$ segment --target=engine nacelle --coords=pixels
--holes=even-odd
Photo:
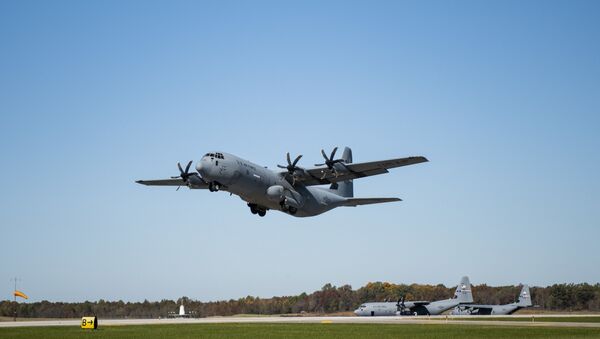
[[[301,206],[299,202],[295,199],[289,196],[286,196],[285,199],[284,204],[289,207],[290,206],[291,206],[297,209],[301,208]]]
[[[283,186],[279,185],[273,185],[268,188],[266,192],[267,197],[270,201],[281,203],[288,207],[291,206],[297,208],[301,208],[302,204],[292,196],[291,192],[287,191]]]
[[[285,190],[283,186],[279,185],[273,185],[268,188],[266,194],[268,199],[275,202],[279,202],[283,200],[285,197]]]
[[[187,181],[187,186],[190,188],[202,188],[206,187],[206,184],[200,177],[196,176],[190,176]]]
[[[343,175],[349,173],[349,171],[345,164],[341,163],[336,163],[332,165],[335,171],[336,174],[337,172],[337,175]]]

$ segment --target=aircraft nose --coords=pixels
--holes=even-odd
[[[203,175],[203,171],[204,167],[202,161],[203,160],[199,161],[196,165],[196,171],[201,174],[201,176]]]
[[[359,315],[359,310],[358,309],[354,311],[355,316],[356,315]]]

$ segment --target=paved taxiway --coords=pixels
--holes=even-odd
[[[470,316],[433,316],[399,317],[395,316],[385,317],[351,317],[335,316],[313,317],[279,317],[275,316],[255,317],[214,317],[194,319],[98,319],[99,326],[147,325],[174,324],[204,324],[227,323],[350,323],[373,324],[447,324],[499,326],[510,326],[559,327],[577,327],[600,328],[600,322],[561,322],[535,321],[535,317],[586,317],[586,315],[566,315],[530,315],[506,316],[507,320],[483,320],[484,316],[472,316],[479,320],[462,320]],[[0,322],[0,327],[64,326],[79,326],[81,320],[44,320],[34,321]],[[514,321],[516,317],[520,318],[531,319],[531,321]],[[501,318],[504,316],[490,316],[495,319]]]

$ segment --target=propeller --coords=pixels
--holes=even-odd
[[[296,184],[295,183],[296,178],[294,174],[296,170],[301,170],[301,168],[297,166],[296,166],[299,161],[302,157],[302,155],[298,155],[292,163],[291,159],[290,154],[291,153],[287,152],[287,161],[288,165],[287,166],[279,165],[278,163],[277,167],[284,169],[287,169],[288,173],[292,176],[293,181],[292,185]]]
[[[190,177],[196,175],[194,172],[190,173],[189,170],[192,164],[192,161],[189,161],[184,171],[180,163],[178,161],[177,165],[180,172],[180,175],[171,177],[172,179],[181,178],[183,182],[187,184],[189,176]],[[176,189],[179,190],[180,186]]]
[[[298,155],[292,163],[290,156],[290,154],[288,151],[287,156],[287,160],[288,164],[287,166],[279,165],[280,164],[277,165],[278,167],[283,169],[287,169],[290,174],[293,174],[295,170],[299,169],[300,168],[296,166],[299,161],[302,157],[302,155]]]
[[[338,174],[334,167],[334,164],[343,162],[346,160],[342,159],[335,159],[334,161],[335,154],[337,151],[338,147],[335,147],[331,153],[330,157],[328,157],[322,148],[321,153],[325,160],[325,162],[320,164],[315,164],[315,166],[321,166],[326,165],[328,169],[332,171],[337,178]],[[324,175],[325,177],[325,172]]]
[[[402,312],[404,311],[405,307],[404,300],[405,302],[405,296],[402,296],[398,301],[396,305],[397,307],[397,311]]]

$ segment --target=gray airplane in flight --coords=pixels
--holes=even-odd
[[[473,301],[470,283],[468,277],[464,276],[457,287],[453,298],[431,302],[427,301],[404,301],[404,297],[396,302],[371,302],[360,305],[354,312],[357,316],[383,316],[406,315],[438,315],[445,311],[464,303],[472,303]]]
[[[528,285],[523,285],[522,289],[519,295],[518,301],[509,304],[501,305],[480,305],[474,304],[457,306],[452,312],[453,315],[510,315],[522,308],[533,306]]]
[[[228,153],[220,152],[212,152],[205,154],[195,166],[196,172],[190,172],[191,160],[184,169],[178,162],[179,175],[168,179],[135,181],[140,184],[152,186],[186,186],[191,189],[207,189],[212,192],[225,191],[237,195],[246,202],[253,214],[264,216],[268,210],[277,210],[299,217],[315,216],[341,206],[355,206],[400,201],[400,198],[354,198],[353,187],[353,179],[386,173],[392,168],[416,164],[429,161],[424,157],[420,156],[359,163],[352,163],[352,150],[346,146],[341,158],[335,160],[336,146],[328,157],[324,150],[320,150],[325,160],[322,164],[317,164],[312,168],[303,168],[297,165],[302,155],[298,155],[293,162],[287,152],[287,166],[278,165],[283,171],[274,171]],[[315,186],[329,184],[329,188]]]

